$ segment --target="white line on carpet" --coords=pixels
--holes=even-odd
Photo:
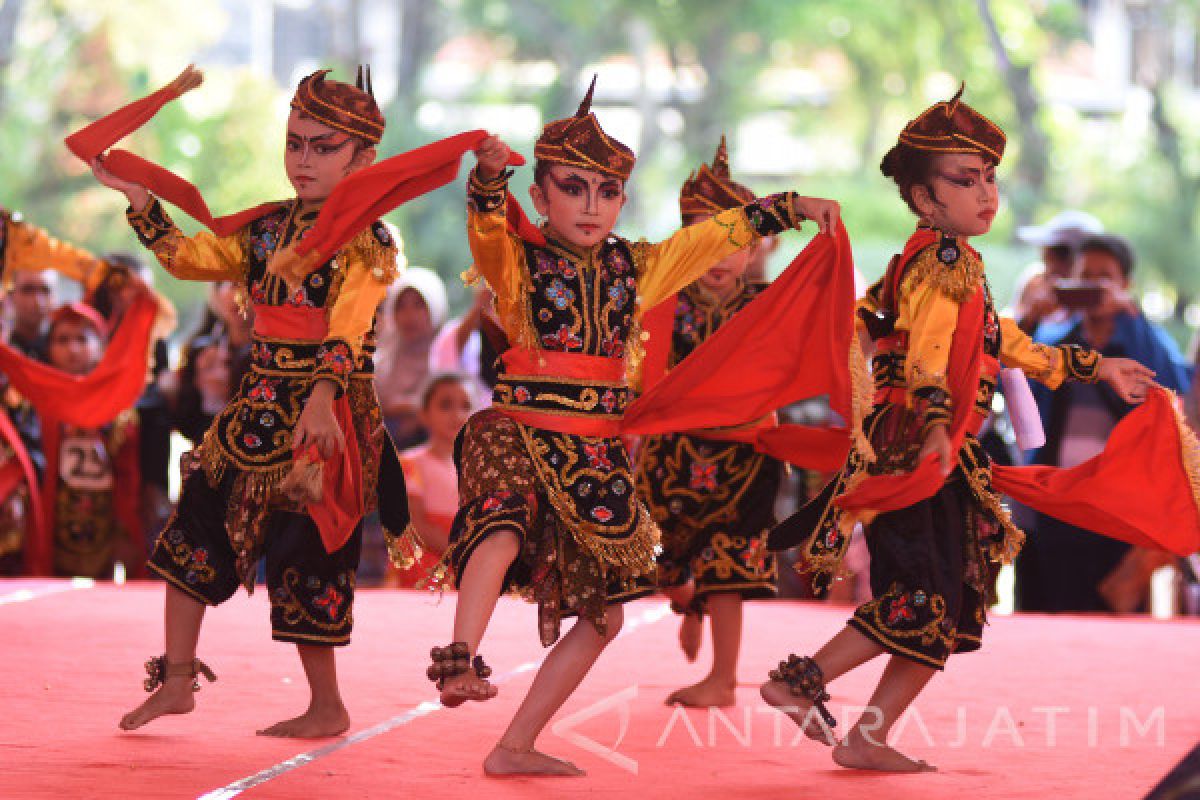
[[[390,731],[444,708],[437,700],[427,700],[398,715],[332,743],[292,757],[252,775],[201,795],[197,800],[230,800],[241,793],[326,756]],[[657,622],[670,615],[670,606],[664,603],[643,611],[640,615],[624,624],[618,638],[625,637],[643,626]],[[537,669],[545,656],[536,661],[524,663],[494,679],[492,683],[503,683],[521,674]]]
[[[73,578],[71,579],[53,583],[35,588],[24,588],[0,595],[0,606],[23,602],[46,596],[84,589],[92,589],[95,585],[95,581],[89,578]]]

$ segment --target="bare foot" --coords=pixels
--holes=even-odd
[[[805,734],[808,738],[831,747],[837,743],[833,733],[807,698],[793,694],[787,684],[779,681],[769,681],[760,686],[760,694],[765,702],[788,716]]]
[[[688,662],[694,662],[697,658],[701,646],[703,635],[703,617],[696,614],[684,614],[680,624],[679,635],[680,645]]]
[[[267,728],[257,731],[257,735],[284,738],[321,738],[337,736],[347,731],[350,726],[350,719],[345,707],[340,705],[316,710],[312,706],[301,716],[279,722]]]
[[[194,693],[192,688],[193,678],[189,676],[175,676],[166,678],[165,682],[137,708],[123,716],[119,723],[121,729],[129,731],[134,730],[163,715],[189,713],[195,709]]]
[[[888,745],[881,743],[872,744],[855,728],[848,733],[844,740],[833,749],[832,755],[835,762],[845,768],[901,773],[936,772],[936,767],[922,760],[911,759]]]
[[[716,681],[709,676],[700,682],[691,686],[676,690],[669,695],[666,701],[666,705],[679,705],[696,708],[717,707],[727,708],[736,705],[736,682]]]
[[[488,776],[523,775],[584,776],[586,772],[569,761],[556,758],[532,749],[522,751],[507,748],[497,745],[486,758],[484,764],[484,771]]]
[[[449,708],[457,707],[468,700],[485,701],[494,698],[498,693],[498,688],[486,680],[479,678],[472,670],[466,673],[445,679],[441,693],[440,700],[443,706]]]

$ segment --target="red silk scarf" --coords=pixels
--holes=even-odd
[[[844,229],[833,236],[817,236],[780,278],[629,407],[623,427],[625,433],[648,434],[738,425],[803,398],[828,394],[832,408],[849,420],[851,382],[846,355],[853,326],[852,261]],[[1183,556],[1200,550],[1200,443],[1180,417],[1167,390],[1154,389],[1146,401],[1117,424],[1102,454],[1073,468],[992,466],[994,488],[1041,512],[1120,541],[1164,550]],[[948,381],[953,403],[950,438],[957,447],[966,434],[982,364],[983,295],[979,292],[961,307],[951,346]],[[929,458],[910,474],[869,477],[838,501],[843,508],[866,515],[907,507],[933,494],[945,483],[937,461]],[[835,429],[804,429],[790,437],[790,452],[772,437],[789,438],[788,426],[762,429],[749,438],[763,451],[799,465],[843,458],[849,447],[849,431]],[[909,260],[937,239],[933,232],[917,231],[888,275],[897,288]]]

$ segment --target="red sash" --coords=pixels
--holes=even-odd
[[[593,381],[600,385],[620,386],[624,384],[626,364],[624,359],[563,352],[536,350],[513,347],[501,354],[505,369],[501,377],[506,382],[517,382],[523,377],[538,377]],[[495,409],[523,424],[549,431],[585,436],[614,437],[622,434],[620,416],[565,415],[542,409],[520,409],[498,404]]]
[[[327,552],[333,553],[344,545],[365,513],[362,467],[353,415],[347,396],[343,393],[334,400],[333,411],[345,443],[341,452],[323,461],[322,480],[322,502],[309,504],[307,510],[317,526]],[[301,341],[315,344],[322,342],[329,331],[324,308],[255,305],[255,334],[263,338]]]

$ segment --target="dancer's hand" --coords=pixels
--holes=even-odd
[[[341,452],[345,443],[343,433],[339,426],[332,407],[337,388],[333,383],[327,380],[317,380],[299,418],[293,435],[293,448],[298,451],[305,449],[311,445],[315,445],[323,458],[328,459]]]
[[[948,477],[956,465],[946,424],[938,424],[930,427],[926,434],[925,439],[919,454],[919,462],[923,462],[929,454],[936,455],[940,462],[942,472],[944,477]]]
[[[1155,372],[1132,359],[1103,357],[1099,369],[1099,379],[1109,384],[1126,403],[1138,404],[1144,401],[1150,388],[1154,385]]]
[[[474,149],[478,163],[477,171],[480,178],[484,180],[490,180],[495,178],[503,172],[507,166],[511,150],[498,136],[490,135]]]
[[[821,233],[831,233],[837,226],[840,216],[840,203],[827,199],[797,196],[793,198],[792,207],[794,212],[817,223]]]
[[[90,164],[94,175],[99,182],[105,186],[125,194],[131,206],[136,213],[143,210],[149,202],[150,195],[147,189],[142,185],[120,178],[107,169],[103,163],[103,156],[98,156]]]

